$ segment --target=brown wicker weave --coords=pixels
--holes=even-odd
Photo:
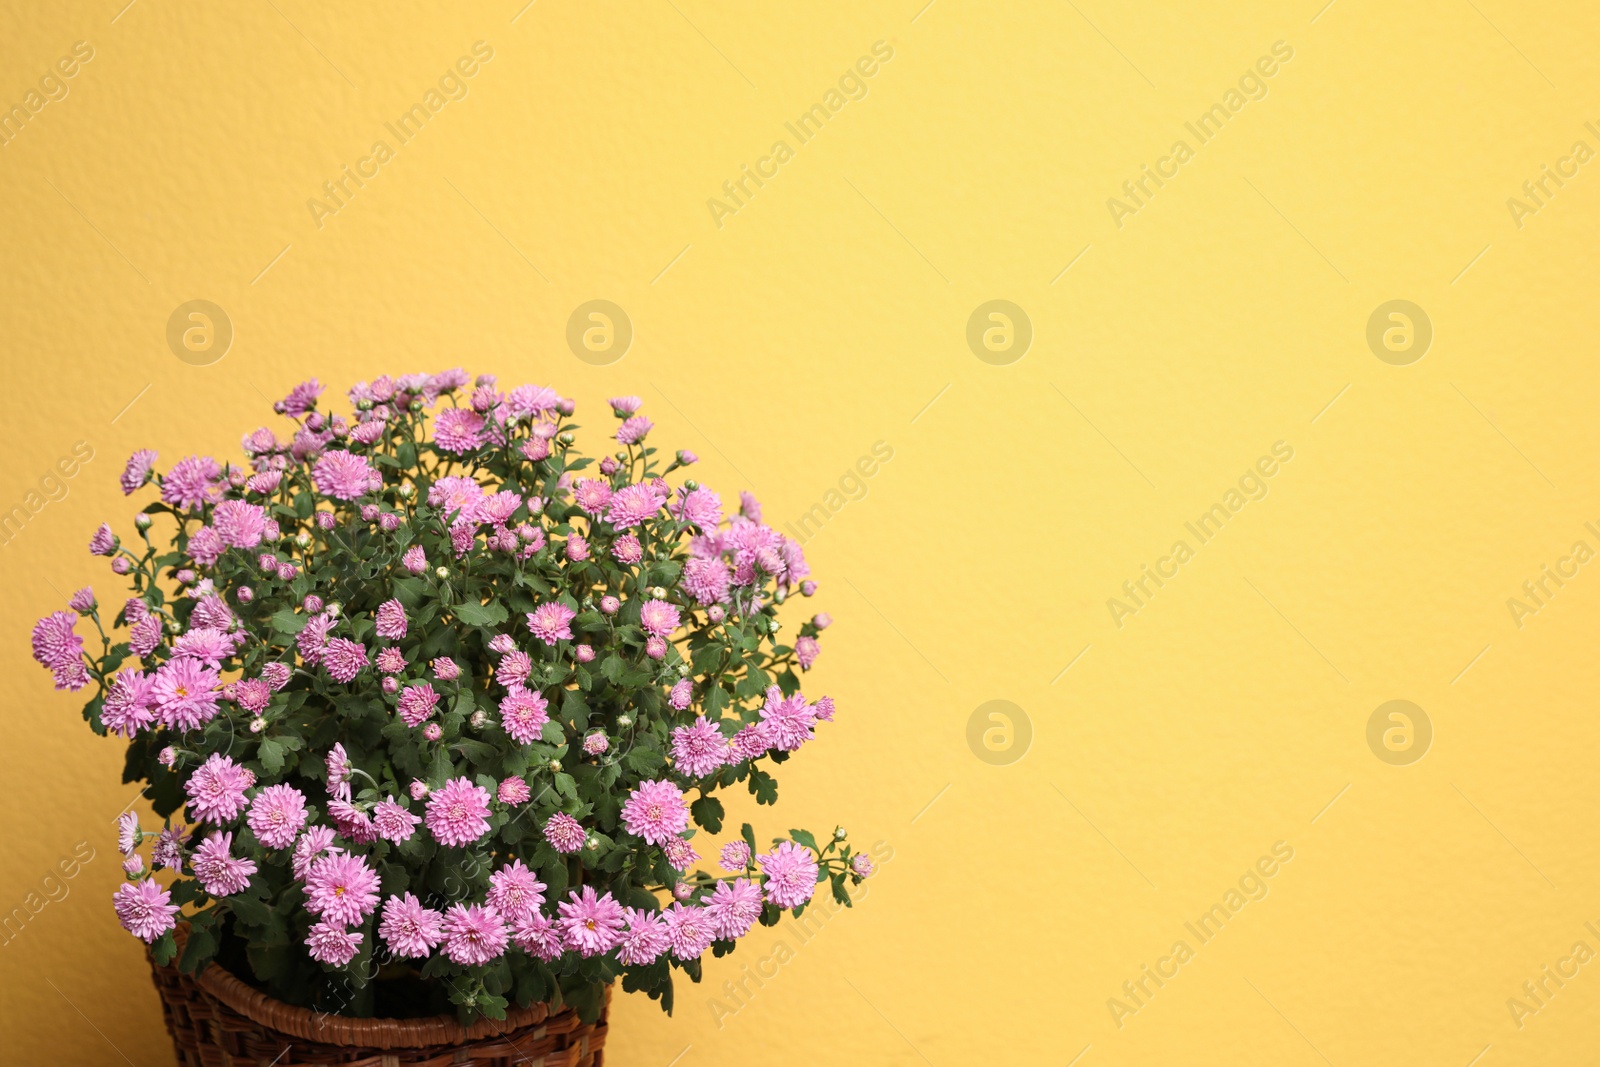
[[[443,1067],[470,1064],[480,1067],[602,1067],[611,989],[608,985],[598,1022],[584,1025],[571,1008],[550,1014],[545,1004],[509,1009],[505,1020],[480,1020],[465,1028],[450,1016],[404,1020],[344,1018],[289,1005],[256,991],[214,963],[196,977],[152,962],[153,975],[180,1067],[279,1067],[334,1064],[353,1067]]]

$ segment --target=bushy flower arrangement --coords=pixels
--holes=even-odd
[[[809,701],[798,689],[828,617],[813,615],[786,644],[776,614],[790,597],[816,591],[799,545],[767,526],[748,492],[732,515],[714,491],[675,474],[696,461],[684,450],[659,470],[638,397],[612,398],[617,451],[595,462],[574,452],[573,402],[531,384],[501,392],[495,378],[452,371],[363,382],[350,390],[351,416],[324,413],[316,380],[298,386],[274,408],[295,422],[287,441],[265,426],[243,437],[248,466],[191,455],[158,474],[154,452],[135,452],[120,480],[126,495],[156,489],[126,540],[102,524],[89,543],[132,588],[124,603],[102,608],[89,588],[33,628],[33,652],[63,690],[96,689],[83,713],[95,731],[129,739],[124,780],[144,782],[161,827],[124,815],[119,828],[127,878],[112,902],[121,923],[165,963],[176,955],[175,922],[189,925],[179,966],[192,972],[214,958],[281,1000],[354,1015],[504,1015],[507,1003],[562,1002],[592,1018],[606,982],[646,992],[670,1011],[674,969],[698,981],[703,954],[724,955],[754,926],[803,910],[824,881],[841,902],[873,866],[837,829],[823,840],[797,829],[762,852],[750,825],[719,843],[725,812],[717,792],[743,783],[761,805],[778,798],[772,772],[835,714],[830,698]],[[75,628],[81,617],[93,624],[102,650],[88,655]]]

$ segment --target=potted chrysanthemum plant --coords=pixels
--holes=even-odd
[[[777,801],[774,770],[834,717],[833,701],[800,693],[828,617],[812,614],[786,635],[777,618],[787,601],[816,592],[799,544],[766,525],[749,493],[729,515],[717,493],[685,476],[692,452],[659,459],[637,397],[612,398],[614,451],[597,460],[578,456],[572,402],[531,384],[502,391],[493,377],[454,371],[380,378],[350,389],[351,414],[323,412],[315,379],[273,406],[293,424],[243,436],[244,463],[191,455],[159,472],[154,452],[136,452],[120,479],[124,494],[151,494],[123,535],[102,524],[89,544],[131,588],[103,605],[90,588],[35,625],[32,649],[60,689],[93,691],[83,713],[93,730],[128,740],[124,781],[141,783],[157,823],[130,810],[119,826],[126,879],[112,900],[121,924],[147,945],[178,1045],[267,1050],[280,1042],[388,1049],[525,1038],[586,1063],[597,1051],[612,983],[672,1005],[674,971],[698,981],[703,954],[724,955],[753,927],[804,909],[822,883],[841,902],[874,865],[836,830],[821,836],[796,829],[762,847],[750,825],[726,837],[720,791],[743,786],[763,805]]]

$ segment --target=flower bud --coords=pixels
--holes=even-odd
[[[695,464],[698,460],[697,455],[691,451],[687,450],[679,450],[676,455],[678,463],[685,466]]]
[[[707,612],[708,620],[714,624],[721,623],[727,615],[722,605],[714,604],[708,608]]]
[[[186,568],[176,571],[174,576],[177,581],[182,584],[192,584],[196,579],[196,572],[191,569]]]
[[[161,764],[168,767],[172,767],[175,763],[177,758],[176,750],[171,746],[166,746],[159,754],[158,759]]]
[[[151,515],[141,512],[136,514],[134,521],[137,528],[141,530],[148,530],[152,523]]]
[[[660,599],[664,599],[667,595],[667,590],[660,586],[653,586],[648,591],[653,598]]]
[[[258,716],[253,719],[250,723],[249,727],[251,734],[260,734],[265,728],[267,724],[265,719]]]
[[[425,406],[424,402],[420,397],[412,400],[409,406],[409,410],[413,412],[421,412]]]
[[[840,841],[845,840],[848,835],[846,829],[842,826],[837,826],[833,834],[835,840]]]
[[[144,872],[144,863],[142,857],[137,854],[132,854],[124,861],[122,868],[128,880],[137,880]]]
[[[338,618],[342,612],[342,604],[337,601],[329,601],[326,606],[325,613],[332,618]]]
[[[356,410],[365,411],[371,410],[374,405],[372,400],[367,398],[362,398],[356,402]]]
[[[296,546],[302,549],[309,547],[312,540],[308,532],[302,531],[295,535],[293,539]],[[327,515],[332,513],[323,513]]]
[[[442,580],[449,578],[449,569],[443,566],[439,566],[435,570],[436,577]]]
[[[438,723],[434,722],[430,722],[424,727],[423,734],[426,740],[431,741],[438,741],[442,735],[442,729]]]
[[[812,580],[806,580],[801,583],[800,590],[803,596],[810,597],[815,594],[817,587],[817,583]]]
[[[626,728],[632,725],[633,720],[630,715],[625,714],[619,715],[616,721],[619,728]]]
[[[410,795],[413,800],[421,800],[427,796],[429,792],[429,786],[420,780],[414,780],[410,785],[409,789]]]
[[[575,441],[575,435],[569,431],[564,431],[558,435],[557,439],[559,443],[565,446],[571,446]]]
[[[414,496],[416,491],[414,485],[410,483],[402,483],[396,490],[398,496],[403,500],[409,500]]]
[[[249,604],[253,601],[254,593],[252,587],[248,586],[241,586],[236,593],[236,597],[239,603],[244,604]]]
[[[680,881],[675,884],[673,890],[673,896],[679,901],[688,901],[693,894],[693,888],[690,884]]]

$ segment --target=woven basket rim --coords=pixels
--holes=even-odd
[[[331,1045],[385,1049],[400,1049],[434,1045],[457,1045],[539,1024],[551,1016],[548,1003],[539,1002],[524,1008],[509,1005],[504,1020],[481,1018],[466,1027],[451,1015],[404,1019],[343,1017],[288,1004],[251,987],[213,960],[195,978],[196,983],[208,994],[247,1019],[290,1036]],[[187,924],[180,924],[174,933],[180,953],[187,936]]]

